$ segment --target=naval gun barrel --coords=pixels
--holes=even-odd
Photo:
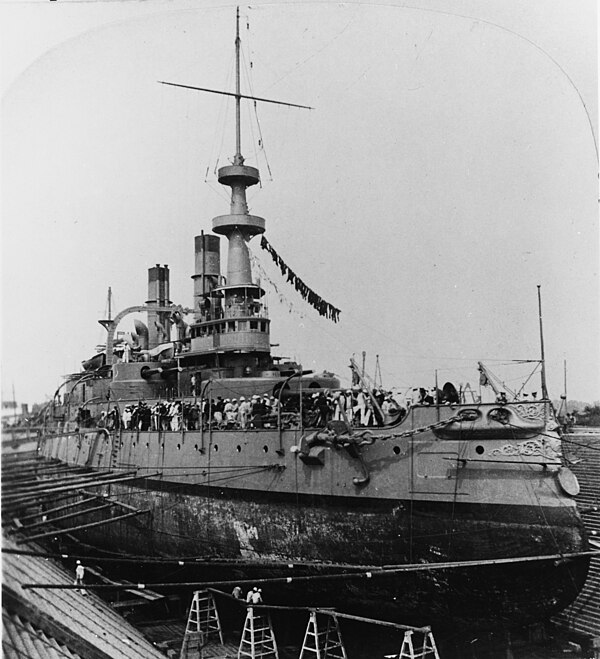
[[[162,378],[166,378],[170,373],[177,372],[182,372],[184,368],[177,366],[164,368],[162,367],[150,368],[152,367],[143,367],[140,372],[141,377],[145,379],[149,379],[154,375],[159,374]]]

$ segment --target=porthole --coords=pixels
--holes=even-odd
[[[216,443],[213,447],[213,449],[216,453],[218,450],[218,446]]]
[[[266,454],[269,450],[269,447],[266,445],[263,446],[263,450]]]
[[[399,446],[394,446],[393,448],[393,452],[397,455],[399,455],[401,451]]]
[[[236,446],[236,450],[239,454],[241,451],[241,446],[239,445]]]
[[[476,453],[480,455],[484,453],[484,447],[480,445],[477,445],[475,449]]]

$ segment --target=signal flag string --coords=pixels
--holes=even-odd
[[[278,286],[267,273],[257,256],[248,248],[249,253],[253,270],[257,272],[260,278],[260,281],[264,281],[268,282],[275,292],[279,303],[291,314],[295,314],[302,319],[306,319],[306,314],[294,305],[280,290]]]
[[[262,249],[268,251],[284,277],[287,277],[287,281],[293,285],[303,298],[306,301],[317,310],[320,315],[326,317],[336,323],[339,321],[340,310],[324,300],[302,281],[289,267],[270,244],[263,234],[260,245]]]

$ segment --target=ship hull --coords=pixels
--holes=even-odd
[[[272,496],[264,492],[225,490],[206,492],[199,488],[147,482],[145,487],[112,487],[110,494],[139,508],[151,510],[151,518],[107,526],[100,532],[91,530],[85,539],[91,544],[130,552],[169,556],[214,556],[214,564],[194,566],[177,576],[182,581],[226,581],[340,574],[345,571],[332,563],[362,566],[422,564],[435,569],[435,562],[476,561],[581,551],[586,545],[583,527],[574,527],[570,513],[524,506],[499,506],[375,500],[354,502],[327,497]],[[390,573],[383,576],[325,580],[310,580],[262,586],[266,602],[280,604],[289,603],[337,607],[349,612],[412,624],[478,628],[512,627],[549,617],[572,602],[582,588],[587,574],[588,558],[582,557],[564,561],[551,560]],[[323,566],[290,569],[284,561],[323,562]],[[234,564],[224,566],[218,559],[236,559]],[[163,583],[165,577],[158,573],[151,578]]]

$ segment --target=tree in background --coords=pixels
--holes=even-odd
[[[597,401],[590,405],[585,405],[583,409],[577,413],[577,424],[590,427],[600,427],[600,401]]]

